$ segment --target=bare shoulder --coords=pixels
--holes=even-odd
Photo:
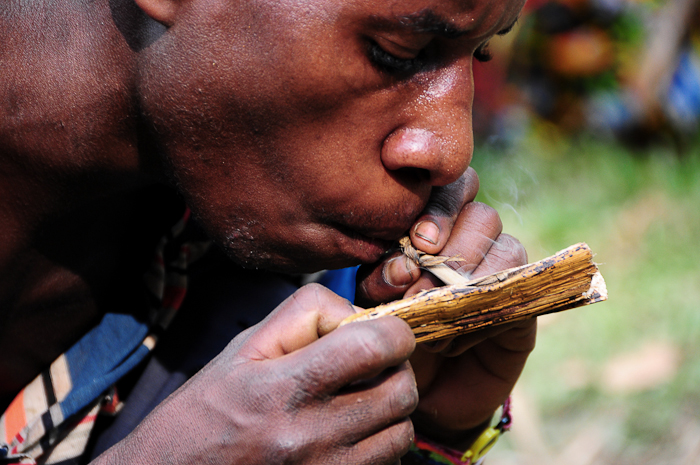
[[[0,69],[0,145],[2,158],[36,163],[35,157],[50,156],[54,163],[79,159],[83,164],[90,155],[87,151],[97,149],[94,141],[118,130],[124,135],[124,128],[116,128],[130,112],[130,50],[114,23],[110,6],[111,0],[82,1],[4,0],[0,8],[0,61],[3,65]]]
[[[88,265],[93,262],[104,263],[119,255],[119,227],[129,219],[127,193],[137,182],[139,158],[132,90],[132,64],[135,54],[114,22],[112,5],[116,0],[0,0],[0,167],[0,277],[0,341],[8,345],[13,329],[18,335],[21,321],[34,321],[33,308],[58,308],[61,302],[78,302],[66,322],[86,324],[94,314],[91,284],[93,272]],[[0,380],[22,379],[17,369],[41,365],[16,356],[12,368],[0,362]],[[76,329],[68,328],[55,348],[60,353]],[[93,227],[103,231],[117,231],[86,246],[95,234]],[[0,381],[0,391],[12,392],[17,386],[3,386]],[[105,259],[97,260],[101,251],[109,251]]]
[[[116,0],[3,0],[0,4],[0,98],[0,187],[0,197],[4,199],[0,214],[3,220],[0,233],[9,233],[4,237],[19,237],[49,212],[96,193],[77,190],[77,179],[90,177],[101,186],[108,184],[98,179],[97,174],[129,171],[137,162],[136,142],[131,80],[133,53],[115,25],[110,4]],[[12,235],[6,230],[14,222]]]

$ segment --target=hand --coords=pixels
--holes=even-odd
[[[425,344],[419,345],[410,360],[416,376],[420,397],[419,405],[413,417],[417,431],[427,431],[430,436],[446,444],[462,448],[469,445],[511,391],[535,343],[536,323],[534,319],[521,323],[494,327],[431,345]],[[433,255],[461,256],[465,262],[454,262],[460,271],[474,278],[527,263],[526,251],[517,240],[501,232],[502,224],[495,210],[483,204],[473,202],[478,186],[477,174],[470,168],[458,184],[440,189],[410,232],[412,243],[417,248]],[[393,256],[378,264],[362,269],[358,277],[358,304],[367,307],[413,294],[420,290],[440,285],[439,281],[426,272],[421,272],[402,256]],[[430,239],[426,240],[431,229],[437,234]]]
[[[319,285],[309,285],[301,289],[284,302],[262,322],[237,336],[221,354],[152,412],[131,435],[98,458],[110,463],[235,464],[393,464],[406,452],[413,438],[413,428],[408,416],[416,407],[418,396],[414,377],[407,360],[416,344],[408,325],[394,317],[336,328],[340,321],[356,310],[346,301]]]
[[[465,208],[475,209],[475,213],[470,219],[477,221],[494,221],[492,212],[484,205],[473,202],[479,188],[479,181],[476,173],[471,167],[458,180],[447,186],[435,188],[428,204],[409,232],[413,246],[431,255],[439,255],[451,239],[455,223]],[[367,308],[403,297],[420,279],[424,286],[434,287],[441,284],[436,278],[431,278],[429,273],[421,273],[415,264],[402,254],[398,252],[375,264],[361,267],[358,273],[358,286],[354,302],[361,307]],[[500,219],[495,215],[496,224],[465,224],[466,230],[454,232],[460,234],[469,233],[476,237],[484,229],[490,237],[496,228],[500,233]],[[483,258],[480,254],[483,248],[484,238],[479,237],[479,247],[467,247],[459,251],[461,257],[475,263]],[[489,213],[489,218],[478,218],[485,213]]]

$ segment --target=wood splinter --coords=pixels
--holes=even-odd
[[[513,268],[473,280],[465,280],[461,275],[445,265],[452,258],[427,256],[417,263],[432,272],[432,266],[452,271],[452,277],[443,278],[436,273],[439,278],[449,282],[452,278],[462,282],[423,291],[410,297],[362,311],[343,320],[342,325],[352,322],[364,321],[390,315],[402,318],[411,326],[418,342],[434,341],[467,333],[489,326],[513,322],[595,303],[607,300],[607,289],[604,280],[593,260],[593,255],[587,244],[581,243],[571,246],[550,257],[531,264]],[[436,259],[430,264],[429,259]]]

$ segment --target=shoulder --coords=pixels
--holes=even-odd
[[[108,0],[98,0],[93,2],[62,0],[50,2],[39,0],[5,0],[0,8],[0,61],[3,65],[0,70],[0,145],[8,149],[1,155],[22,154],[49,154],[54,158],[70,151],[75,157],[76,148],[88,148],[87,139],[108,135],[130,111],[131,67],[132,53],[113,21]]]

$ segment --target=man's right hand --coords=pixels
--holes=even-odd
[[[414,376],[407,360],[415,348],[414,336],[405,322],[393,317],[348,325],[333,331],[342,319],[355,312],[349,302],[318,285],[309,285],[297,291],[262,322],[237,336],[221,354],[152,412],[131,435],[98,458],[97,463],[242,464],[394,464],[407,451],[413,438],[413,428],[408,416],[416,408],[418,397]]]

